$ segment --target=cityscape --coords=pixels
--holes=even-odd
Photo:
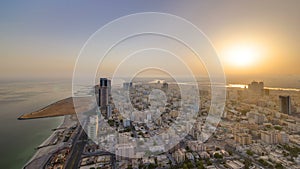
[[[154,0],[64,1],[58,0],[44,1],[26,0],[0,1],[0,169],[252,169],[300,169],[300,32],[300,0],[221,0],[163,0]]]
[[[192,113],[182,114],[183,110],[187,112],[196,109],[190,102],[186,105],[178,103],[185,98],[180,96],[178,85],[161,80],[145,82],[125,82],[114,89],[109,78],[100,78],[99,83],[94,90],[98,91],[97,98],[100,112],[88,112],[85,116],[85,122],[82,126],[74,114],[66,116],[63,124],[55,130],[50,139],[38,148],[37,154],[24,168],[133,168],[230,168],[234,169],[251,168],[299,168],[300,160],[300,147],[299,103],[300,99],[299,91],[287,90],[275,90],[264,87],[264,82],[258,82],[254,81],[247,85],[237,87],[227,86],[226,107],[220,116],[221,120],[216,129],[207,140],[203,138],[204,125],[211,106],[209,98],[211,94],[210,90],[200,90],[200,103],[196,115],[192,117]],[[194,118],[194,124],[185,123],[185,117],[189,119]],[[113,99],[115,93],[126,94],[116,97],[119,101]],[[179,138],[180,133],[187,133],[183,137]],[[121,105],[116,106],[112,100]],[[160,136],[151,139],[155,134]],[[117,135],[113,134],[113,130],[117,131]]]

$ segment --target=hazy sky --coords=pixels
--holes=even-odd
[[[241,0],[231,1],[227,0],[222,1],[218,0],[201,1],[197,0],[191,1],[173,0],[163,1],[159,0],[101,1],[67,1],[55,0],[47,1],[20,1],[12,0],[0,3],[0,78],[7,78],[32,77],[71,78],[76,58],[82,46],[91,35],[102,26],[109,22],[122,16],[138,12],[161,12],[174,14],[189,20],[200,28],[209,38],[217,50],[227,76],[270,75],[300,75],[299,61],[300,45],[300,0],[255,0],[247,1]]]

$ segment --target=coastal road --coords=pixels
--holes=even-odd
[[[84,147],[86,143],[87,138],[87,134],[86,134],[81,126],[80,127],[79,131],[76,137],[73,141],[73,144],[72,149],[70,153],[66,162],[65,169],[71,169],[78,168],[80,159],[81,159],[81,155],[83,151]]]

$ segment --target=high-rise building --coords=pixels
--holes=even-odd
[[[108,96],[111,96],[111,80],[107,79],[107,84],[108,92]]]
[[[109,103],[109,98],[111,95],[111,80],[110,80],[106,78],[100,78],[99,93],[99,105],[101,114],[108,119],[111,118],[112,114],[112,108],[110,104]]]
[[[106,112],[106,117],[107,119],[111,118],[112,112],[112,110],[111,105],[107,105],[105,110]]]
[[[162,90],[166,92],[168,89],[168,83],[164,82],[162,86]]]
[[[106,78],[100,78],[100,87],[107,87],[108,85],[108,79]]]
[[[128,89],[132,88],[133,84],[132,86],[132,82],[124,82],[123,85],[123,89],[126,90],[130,90]]]
[[[277,144],[278,142],[278,133],[275,131],[261,131],[261,140],[266,143],[271,144]]]
[[[96,114],[95,116],[91,116],[89,119],[89,124],[87,126],[87,133],[90,138],[94,140],[97,139],[98,129],[98,117]]]
[[[108,91],[107,87],[100,87],[99,92],[99,105],[101,109],[107,106],[108,104]]]
[[[291,113],[291,100],[290,96],[279,96],[280,102],[280,110],[282,113],[290,115]]]
[[[234,138],[234,139],[236,142],[241,144],[242,145],[248,145],[252,143],[252,139],[251,135],[250,135],[246,133],[235,133]]]
[[[106,107],[108,104],[109,98],[111,91],[111,81],[106,78],[100,78],[99,96],[99,105],[101,109],[106,109]]]
[[[284,144],[290,143],[289,142],[289,135],[282,131],[282,132],[279,133],[278,138],[279,143]]]
[[[251,94],[263,95],[264,93],[264,84],[263,82],[259,82],[253,81],[252,83],[248,85],[248,90],[249,90]]]

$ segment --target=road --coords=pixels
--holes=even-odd
[[[78,168],[80,159],[81,159],[81,155],[83,151],[85,145],[87,141],[87,136],[82,127],[80,125],[79,131],[76,137],[73,141],[73,143],[71,151],[66,162],[65,169],[71,169]]]

